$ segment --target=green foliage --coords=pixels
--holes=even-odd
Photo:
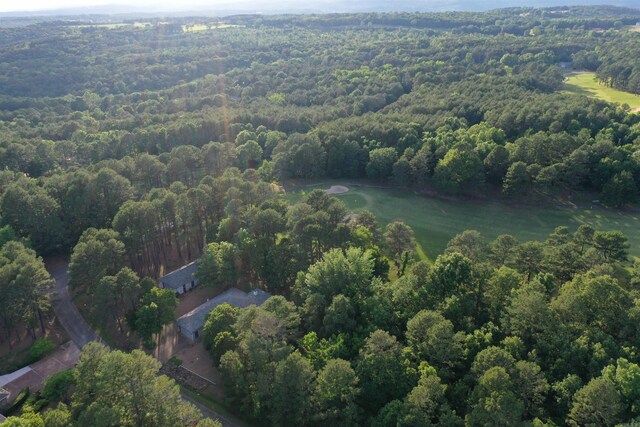
[[[22,407],[30,396],[30,391],[27,387],[26,389],[21,390],[19,394],[15,398],[11,404],[3,408],[3,415],[10,416],[18,412]]]
[[[640,19],[636,10],[600,6],[557,9],[512,8],[479,13],[423,13],[229,17],[224,30],[194,31],[211,25],[179,17],[137,25],[79,26],[61,22],[5,28],[0,34],[0,243],[0,340],[10,343],[46,325],[52,281],[37,255],[20,242],[29,242],[39,255],[71,253],[70,286],[87,307],[88,319],[133,345],[126,326],[134,326],[146,347],[175,316],[176,295],[153,284],[167,265],[197,259],[200,283],[220,290],[239,285],[266,289],[275,295],[260,307],[219,306],[206,320],[204,340],[224,380],[227,401],[253,423],[279,425],[555,425],[613,425],[638,418],[637,374],[639,329],[638,272],[627,263],[638,235],[632,214],[586,208],[595,193],[612,208],[634,204],[639,180],[640,117],[624,107],[562,91],[564,76],[557,63],[570,61],[595,72],[601,85],[638,93],[637,39],[623,27]],[[20,422],[59,425],[211,425],[181,400],[175,383],[157,374],[158,365],[138,351],[128,355],[92,344],[86,347],[75,371],[76,389],[70,410],[61,406],[40,416],[25,410]],[[339,199],[315,189],[290,206],[298,194],[280,196],[276,180],[314,180],[326,176],[356,184]],[[408,188],[388,190],[356,186],[363,177]],[[51,382],[52,395],[63,395],[67,377]],[[454,193],[443,198],[421,197],[423,193]],[[576,208],[549,208],[569,200]],[[505,206],[503,196],[526,207]],[[574,232],[562,225],[583,224]],[[33,398],[32,410],[44,403]]]
[[[119,351],[110,351],[100,344],[91,343],[84,347],[74,373],[76,385],[72,400],[76,422],[81,425],[116,425],[131,426],[149,423],[156,425],[186,425],[197,421],[201,418],[195,407],[182,401],[178,386],[166,376],[157,376],[161,364],[151,357],[138,350],[134,350],[130,355]]]
[[[59,401],[65,401],[69,396],[70,389],[75,383],[74,375],[72,370],[63,370],[53,375],[46,379],[41,395],[50,402]]]
[[[30,327],[31,337],[35,339],[35,325],[39,325],[43,334],[45,330],[44,318],[51,308],[49,293],[53,285],[53,281],[46,269],[42,259],[38,257],[34,251],[24,246],[21,242],[11,241],[0,248],[0,303],[3,308],[0,312],[0,318],[3,323],[3,334],[12,340],[12,333],[26,327]],[[55,347],[47,338],[35,341],[22,363],[28,364],[37,361]]]
[[[39,339],[35,341],[29,350],[29,359],[33,362],[37,361],[41,359],[48,354],[52,352],[56,348],[55,344],[46,338],[42,338],[44,339]]]
[[[170,363],[175,366],[180,366],[183,364],[183,360],[180,359],[174,356],[169,359],[168,363]]]
[[[395,164],[398,158],[395,148],[379,148],[370,151],[369,156],[369,161],[366,167],[366,171],[367,177],[376,180],[386,180],[391,176],[394,164]]]
[[[605,378],[600,377],[593,379],[574,395],[572,406],[567,421],[568,425],[614,425],[620,421],[620,417],[623,409],[620,396],[613,383]]]
[[[481,186],[484,179],[482,162],[474,152],[470,151],[453,148],[438,162],[434,174],[434,183],[447,192],[458,193],[465,189],[474,189]]]

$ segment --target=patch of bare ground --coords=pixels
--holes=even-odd
[[[182,367],[196,375],[206,380],[207,386],[201,392],[209,395],[217,401],[222,401],[224,398],[224,389],[219,371],[214,366],[211,357],[201,342],[196,342],[184,346],[173,356],[182,361]]]
[[[326,193],[330,195],[343,194],[348,192],[349,188],[345,186],[341,185],[332,185],[329,189],[325,190]]]

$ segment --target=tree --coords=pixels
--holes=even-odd
[[[627,259],[629,245],[626,236],[619,231],[596,231],[593,236],[593,247],[604,262],[623,261]]]
[[[345,251],[338,249],[333,249],[325,253],[321,260],[312,265],[304,276],[300,276],[294,288],[294,295],[300,302],[305,301],[312,295],[317,294],[321,296],[325,305],[332,301],[334,296],[341,294],[350,298],[359,298],[371,292],[370,285],[373,272],[373,262],[369,252],[358,248],[350,248]],[[323,318],[323,312],[317,314]]]
[[[135,329],[144,341],[145,347],[150,348],[156,347],[152,339],[153,335],[160,333],[162,329],[162,325],[159,320],[159,311],[158,306],[154,303],[140,307],[135,314],[135,324],[134,322]]]
[[[542,242],[533,241],[529,242],[526,242],[516,247],[514,251],[514,258],[513,263],[517,270],[524,274],[527,280],[531,278],[542,269],[544,258],[544,245]]]
[[[42,254],[49,254],[66,246],[59,203],[47,193],[45,189],[36,185],[34,180],[28,180],[26,184],[16,183],[7,188],[2,197],[0,204],[3,224],[9,225],[23,237],[27,237],[35,249]]]
[[[20,416],[13,416],[8,418],[3,422],[3,426],[12,427],[45,427],[44,421],[41,415],[32,411],[26,411]]]
[[[506,234],[498,236],[494,241],[490,243],[489,250],[490,252],[489,257],[491,261],[498,265],[510,265],[513,258],[513,249],[518,246],[518,242],[512,235]]]
[[[428,310],[422,310],[413,317],[407,324],[407,341],[414,353],[419,359],[427,362],[438,369],[442,369],[449,370],[454,369],[462,357],[462,348],[454,332],[453,325],[450,321],[445,319],[440,313]]]
[[[259,144],[255,141],[250,140],[236,148],[236,154],[238,159],[239,167],[244,170],[244,169],[251,168],[256,169],[260,164],[262,157],[263,151]]]
[[[527,169],[527,166],[524,162],[518,161],[511,164],[507,171],[503,181],[503,191],[507,196],[520,195],[524,195],[528,190],[531,180],[530,176]]]
[[[625,406],[628,410],[624,418],[637,417],[640,413],[640,366],[623,358],[619,358],[614,365],[610,365],[604,368],[602,372],[602,376],[612,382],[616,387],[621,396]]]
[[[496,145],[489,153],[483,162],[487,177],[489,182],[496,184],[501,184],[506,173],[509,167],[509,151],[504,146]]]
[[[89,228],[82,235],[79,241],[74,248],[69,265],[69,286],[76,288],[89,288],[96,285],[105,276],[114,276],[123,266],[125,249],[124,245],[119,239],[119,234],[113,230]]]
[[[405,156],[401,156],[399,160],[394,163],[392,170],[392,179],[395,184],[402,186],[408,186],[412,183],[411,166],[409,160]]]
[[[458,425],[462,424],[461,420],[453,413],[446,402],[445,392],[447,388],[441,381],[434,368],[428,366],[423,362],[420,368],[422,373],[418,383],[407,396],[404,403],[402,418],[397,424],[404,425]]]
[[[41,395],[49,401],[62,401],[67,399],[71,387],[74,383],[73,371],[69,370],[63,370],[51,376],[45,380],[44,386]]]
[[[175,310],[178,305],[178,299],[175,293],[170,289],[157,288],[156,287],[151,289],[148,293],[146,293],[142,299],[142,304],[147,305],[156,304],[158,311],[158,322],[162,325],[166,325],[172,323],[175,319]]]
[[[356,401],[360,392],[358,385],[359,380],[348,361],[340,359],[330,359],[318,374],[313,392],[313,400],[315,411],[314,421],[328,425],[343,427],[356,425],[359,418],[359,408]]]
[[[31,332],[31,336],[35,340],[35,325],[39,324],[43,334],[45,329],[44,318],[50,309],[49,292],[53,285],[53,281],[46,269],[41,258],[37,257],[35,251],[25,247],[22,243],[15,241],[10,241],[0,248],[0,303],[3,308],[0,312],[0,319],[3,325],[3,329],[7,332],[11,347],[12,333],[16,327],[25,327]]]
[[[567,419],[568,424],[574,426],[608,426],[617,424],[621,419],[623,408],[620,395],[611,381],[603,377],[599,377],[593,379],[577,392],[574,396],[570,412]]]
[[[366,167],[366,174],[370,179],[381,180],[381,181],[386,180],[392,175],[393,169],[393,165],[397,162],[398,158],[397,152],[394,148],[389,147],[385,148],[379,148],[371,150],[369,154],[369,161]]]
[[[381,330],[376,330],[370,334],[361,350],[356,368],[356,372],[361,384],[362,390],[360,398],[360,405],[372,413],[391,401],[403,397],[411,389],[415,380],[410,372],[406,368],[402,362],[401,349],[397,342],[396,338]]]
[[[235,335],[233,332],[233,326],[238,316],[238,309],[226,303],[215,307],[207,316],[203,329],[203,342],[205,346],[209,351],[216,365],[219,363],[223,354],[232,349],[235,339]]]
[[[163,375],[158,376],[159,362],[139,350],[134,350],[130,355],[119,351],[109,351],[99,343],[91,343],[84,347],[74,373],[77,387],[73,397],[73,409],[79,420],[98,419],[100,414],[112,419],[115,425],[128,426],[155,425],[159,426],[164,425],[186,426],[198,421],[201,417],[196,408],[182,400],[177,383]]]
[[[522,276],[516,271],[506,266],[502,266],[493,272],[487,283],[483,297],[487,305],[490,318],[494,321],[499,320],[505,306],[508,302],[512,291],[517,288],[522,282]]]
[[[220,288],[224,289],[235,285],[238,273],[236,265],[237,248],[234,244],[227,242],[213,242],[206,246],[203,256],[197,262],[197,270],[195,275],[199,282],[205,286]]]
[[[274,425],[283,426],[297,426],[306,424],[311,413],[311,401],[312,383],[314,375],[313,369],[309,361],[303,357],[297,352],[293,352],[285,359],[279,362],[276,367],[273,386],[273,390],[269,404],[272,408],[270,417]]]
[[[536,417],[542,417],[544,413],[543,405],[545,401],[550,387],[539,365],[533,362],[525,361],[518,361],[515,365],[515,370],[513,376],[513,381],[516,394],[524,405],[524,415],[525,419],[532,419]]]
[[[467,230],[452,238],[447,245],[445,252],[446,253],[458,252],[471,260],[476,262],[485,258],[487,250],[488,249],[483,237],[477,230]]]
[[[631,173],[626,170],[624,170],[613,176],[603,187],[601,197],[606,204],[616,207],[621,207],[633,202],[636,201],[638,193],[636,184]]]
[[[414,250],[416,245],[415,240],[415,236],[413,230],[402,221],[396,221],[387,225],[383,236],[386,247],[390,256],[394,261],[398,274],[400,274],[404,263],[406,263],[408,255]]]
[[[628,320],[627,313],[632,303],[630,296],[627,291],[621,287],[616,279],[606,275],[593,277],[586,275],[578,275],[570,282],[565,283],[560,289],[557,298],[553,301],[551,306],[558,314],[561,320],[574,327],[583,328],[590,327],[599,329],[610,335],[616,335],[621,331]]]
[[[350,334],[356,328],[357,324],[356,312],[354,307],[349,298],[341,294],[333,297],[332,303],[327,307],[323,321],[324,329],[326,336],[331,336],[335,334],[342,333]]]
[[[519,426],[523,417],[524,406],[521,400],[516,396],[511,378],[503,367],[493,367],[486,371],[480,378],[471,398],[472,404],[471,410],[466,417],[465,424],[471,426]]]
[[[69,410],[65,404],[59,403],[56,408],[50,409],[44,412],[43,416],[44,426],[47,427],[67,427],[72,425],[72,414]]]
[[[443,159],[439,161],[434,173],[434,182],[442,189],[447,192],[456,193],[467,191],[481,187],[484,181],[484,176],[483,165],[476,153],[470,150],[464,150],[453,148],[446,153]]]

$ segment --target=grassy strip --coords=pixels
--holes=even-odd
[[[640,95],[633,94],[602,85],[595,80],[595,73],[589,72],[584,72],[571,75],[567,79],[565,83],[565,92],[584,95],[589,97],[598,98],[608,102],[627,104],[633,109],[640,108]]]
[[[220,402],[209,396],[196,391],[184,385],[180,385],[181,391],[192,399],[213,411],[242,425],[242,426],[249,427],[250,425],[241,419]]]
[[[425,196],[402,190],[390,190],[358,187],[343,195],[337,195],[354,211],[369,210],[375,215],[382,227],[395,220],[403,220],[414,229],[419,246],[418,251],[420,258],[433,260],[444,251],[449,240],[457,234],[469,229],[479,230],[489,241],[501,234],[511,234],[522,242],[532,240],[544,240],[557,226],[568,226],[572,231],[582,224],[589,224],[599,230],[620,230],[627,236],[631,245],[631,255],[640,256],[640,215],[634,213],[622,212],[587,206],[581,208],[565,207],[524,206],[520,207],[493,201],[463,200],[451,201]]]

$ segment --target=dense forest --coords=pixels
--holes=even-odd
[[[400,220],[383,226],[368,212],[353,214],[341,200],[313,190],[296,202],[283,195],[281,183],[291,180],[356,179],[448,197],[491,198],[522,203],[569,199],[577,194],[598,197],[609,209],[633,208],[640,188],[640,116],[632,108],[561,91],[568,68],[594,71],[601,84],[640,94],[639,33],[629,29],[640,20],[639,10],[608,7],[567,7],[546,9],[515,8],[480,13],[295,15],[157,19],[110,24],[57,20],[0,29],[0,340],[10,342],[26,330],[33,338],[51,314],[49,295],[53,284],[40,257],[69,254],[70,286],[76,297],[88,302],[82,312],[96,329],[124,336],[124,350],[155,347],[158,332],[174,320],[178,301],[171,291],[154,286],[161,272],[197,259],[200,283],[216,289],[259,287],[275,295],[260,307],[219,306],[208,316],[203,341],[224,380],[226,403],[256,425],[417,426],[454,425],[613,425],[640,419],[640,329],[640,266],[629,259],[627,238],[619,231],[559,227],[544,241],[521,242],[506,234],[489,241],[472,229],[453,238],[444,253],[432,260],[419,258],[412,229]],[[43,414],[27,410],[8,425],[95,425],[194,425],[198,417],[191,406],[176,404],[173,412],[153,405],[157,395],[180,401],[174,384],[156,376],[159,365],[136,350],[133,356],[92,344],[86,348],[64,391],[49,399],[62,405]],[[129,396],[116,393],[108,385],[125,383],[118,372],[131,373],[150,386],[140,390],[140,412],[131,412]]]

